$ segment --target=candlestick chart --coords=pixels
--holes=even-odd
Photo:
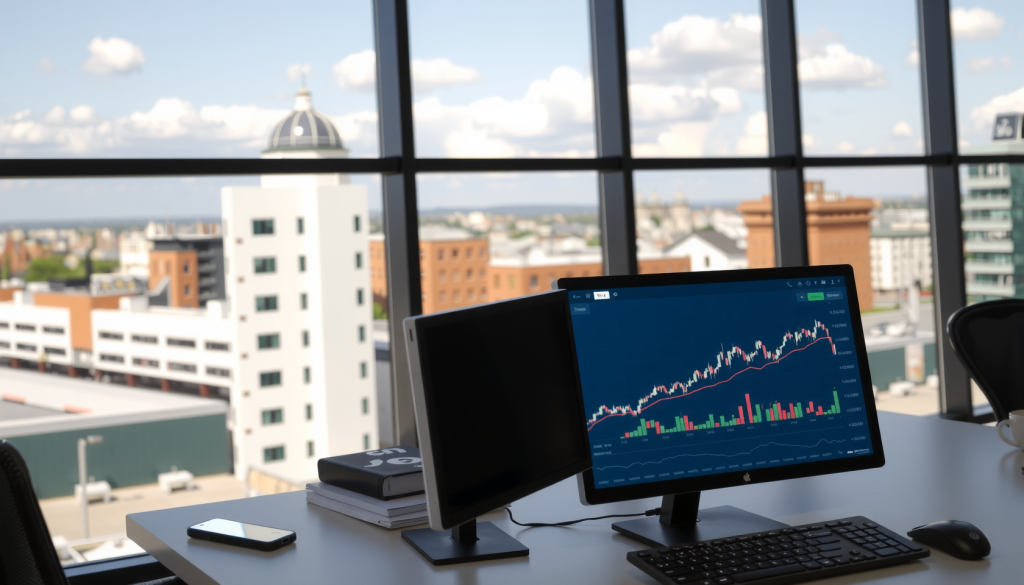
[[[667,299],[599,304],[573,321],[597,488],[608,487],[862,455],[871,453],[859,367],[845,301],[816,304],[789,302],[790,296],[758,294],[772,310],[716,295],[686,299],[686,304]]]

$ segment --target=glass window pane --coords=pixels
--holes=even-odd
[[[771,218],[769,171],[764,170],[740,170],[736,171],[660,171],[635,173],[636,188],[635,207],[639,273],[726,270],[774,266],[774,239]]]
[[[151,12],[105,2],[102,6],[73,3],[56,9],[53,3],[18,3],[4,15],[10,22],[46,22],[46,27],[12,27],[0,39],[0,68],[6,80],[0,89],[0,158],[123,157],[256,157],[270,146],[278,149],[316,144],[322,148],[321,156],[337,156],[345,148],[351,157],[377,157],[376,101],[372,60],[373,36],[371,2],[329,2],[318,0],[303,6],[317,17],[303,26],[282,21],[280,6],[263,5],[242,9],[238,3],[215,3],[184,0]],[[355,82],[349,64],[369,52],[370,66],[356,71]],[[310,96],[298,96],[303,85],[312,93],[312,108],[320,115],[309,117]],[[277,126],[298,106],[302,110],[286,125]],[[269,135],[276,128],[281,132],[278,144],[270,145]],[[196,42],[183,42],[183,31]],[[334,34],[341,22],[344,34]]]
[[[1020,128],[1013,126],[1011,118],[997,125],[997,114],[1016,114],[1018,124],[1024,109],[1024,85],[1021,81],[1021,73],[1024,63],[1021,57],[1021,31],[1024,27],[1024,3],[1004,0],[987,0],[967,2],[955,0],[950,3],[953,38],[954,73],[960,149],[963,154],[1022,152],[1006,145],[1020,143]]]
[[[962,154],[1024,154],[1024,142],[1020,125],[1024,115],[1024,85],[1020,81],[1020,32],[1024,25],[1024,5],[1018,2],[994,0],[967,3],[957,0],[951,4],[959,147]],[[1024,207],[1024,165],[993,164],[989,165],[966,165],[961,168],[963,229],[965,262],[965,281],[968,304],[1004,298],[1024,298],[1024,258],[1015,242],[1021,241],[1021,220]],[[975,406],[988,404],[988,400],[972,380],[972,401]]]
[[[633,151],[635,157],[761,156],[767,155],[767,127],[765,114],[764,77],[760,5],[756,0],[729,0],[715,3],[663,0],[634,0],[626,3],[629,88]]]
[[[877,407],[882,410],[918,415],[931,415],[938,412],[938,380],[929,211],[924,171],[918,168],[816,169],[805,169],[808,248],[810,265],[850,264],[854,270],[871,375]]]
[[[576,1],[525,0],[514,3],[490,2],[483,11],[480,3],[466,0],[427,0],[409,3],[416,151],[420,157],[572,157],[595,155],[593,101],[589,58],[590,48],[587,3]]]
[[[923,143],[919,61],[917,47],[917,3],[912,0],[866,0],[854,3],[820,2],[812,0],[799,0],[795,3],[799,78],[804,152],[808,155],[902,155],[923,153]]]
[[[602,271],[601,240],[597,211],[596,178],[592,172],[468,175],[420,175],[418,179],[422,290],[424,314],[549,290],[552,282],[563,277],[600,275]]]
[[[113,504],[90,508],[92,537],[123,532],[124,514],[169,506],[156,476],[176,469],[193,474],[199,489],[175,497],[176,505],[201,503],[270,490],[261,471],[268,448],[276,475],[300,490],[316,472],[316,459],[304,457],[308,441],[317,441],[323,453],[347,453],[392,442],[389,379],[379,380],[373,364],[380,353],[363,332],[387,328],[386,312],[355,304],[355,288],[371,290],[371,265],[352,262],[355,255],[370,259],[371,229],[380,229],[381,196],[378,177],[300,176],[0,181],[0,208],[5,210],[0,233],[0,385],[6,394],[28,395],[43,408],[22,410],[28,424],[38,416],[64,416],[63,387],[76,388],[76,406],[101,416],[106,398],[101,386],[118,386],[128,402],[118,407],[143,417],[158,409],[167,421],[104,433],[104,443],[88,446],[88,475],[115,486]],[[74,541],[81,539],[80,511],[71,495],[78,468],[74,450],[42,442],[35,446],[20,440],[51,532]],[[138,460],[123,457],[126,446],[143,442],[159,449]],[[253,234],[253,221],[273,222],[273,233]],[[351,415],[359,419],[340,432],[330,425]],[[277,299],[271,310],[259,312],[257,299]],[[301,253],[306,259],[304,273],[293,259]],[[300,310],[300,293],[308,293],[307,310]],[[304,231],[295,230],[297,217],[304,217]]]

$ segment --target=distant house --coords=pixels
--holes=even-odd
[[[711,230],[693,232],[666,249],[666,257],[690,257],[691,271],[729,270],[734,269],[744,269],[748,267],[747,257],[745,251],[740,249],[735,241],[724,234]]]

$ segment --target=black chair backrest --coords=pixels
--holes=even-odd
[[[27,466],[17,450],[8,441],[0,439],[0,585],[67,585],[67,580],[54,547],[31,484]]]
[[[962,308],[953,314],[948,321],[947,330],[954,350],[989,401],[997,420],[1006,420],[1010,411],[1024,409],[1024,299],[1006,299],[980,303]]]

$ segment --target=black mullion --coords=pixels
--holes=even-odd
[[[955,163],[965,159],[958,156],[950,13],[949,0],[918,0],[919,43],[926,154],[931,155],[945,155],[951,158],[948,162],[927,166],[930,211],[937,355],[940,375],[939,409],[943,416],[966,419],[972,416],[972,401],[968,374],[952,350],[945,326],[951,314],[966,304],[959,170]]]
[[[259,175],[284,174],[326,174],[333,173],[356,174],[398,173],[401,165],[397,158],[389,159],[213,159],[0,159],[0,178],[13,179],[44,178],[156,177]]]
[[[596,148],[599,160],[606,157],[619,159],[620,168],[604,170],[598,175],[600,217],[604,274],[609,275],[637,274],[633,170],[628,97],[628,77],[626,63],[624,8],[622,0],[590,0],[591,63],[592,67],[595,109]]]
[[[408,445],[418,445],[416,430],[403,319],[422,313],[419,247],[412,104],[411,71],[408,28],[408,13],[406,0],[374,0],[379,129],[381,158],[397,157],[401,160],[400,173],[384,176],[382,181],[388,294],[388,308],[390,343],[390,361],[396,441]]]
[[[793,157],[793,168],[776,168],[771,171],[776,261],[776,266],[802,266],[808,263],[806,219],[804,197],[804,178],[803,167],[807,159],[803,158],[797,66],[796,37],[793,0],[761,0],[769,152],[772,157]]]

